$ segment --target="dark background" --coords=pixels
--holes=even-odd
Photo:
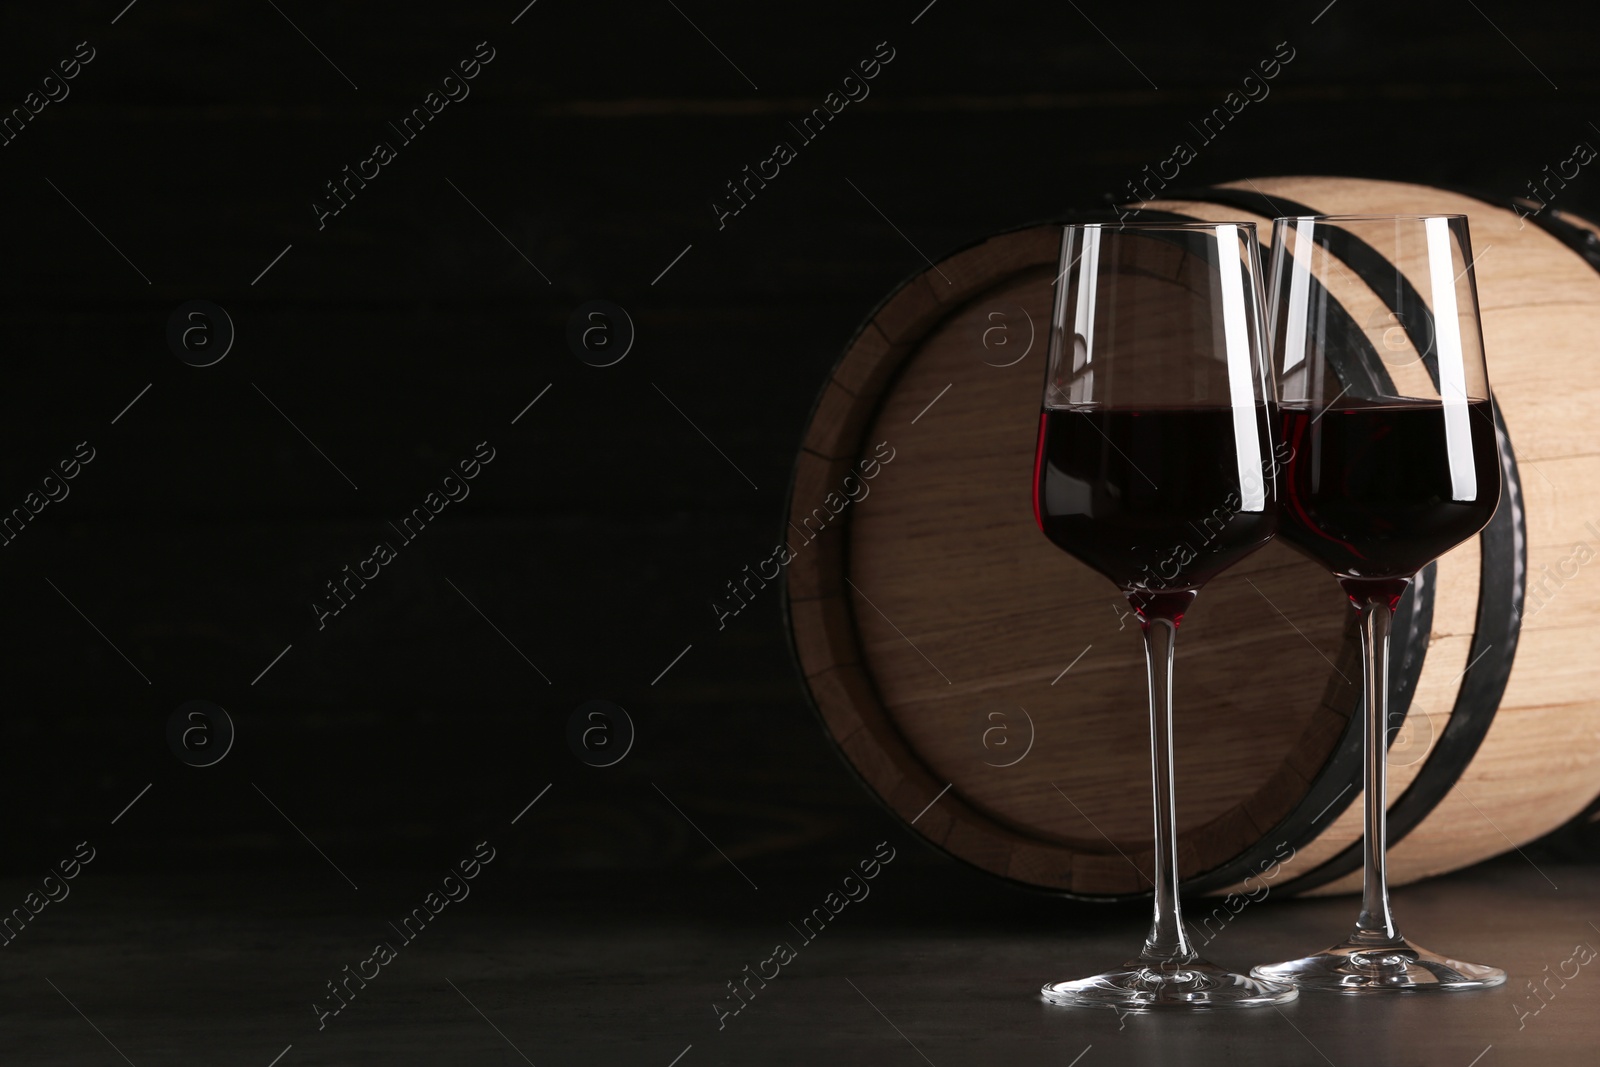
[[[413,5],[211,4],[112,0],[0,9],[0,108],[11,109],[84,39],[98,55],[0,155],[1,510],[10,510],[85,439],[97,457],[0,555],[5,711],[0,723],[5,870],[26,875],[93,840],[110,872],[274,870],[339,885],[306,837],[355,880],[378,868],[450,863],[487,836],[528,868],[728,870],[685,815],[746,871],[852,862],[896,829],[831,752],[791,664],[775,586],[719,632],[710,600],[777,541],[792,462],[815,394],[856,326],[902,279],[953,248],[1032,220],[1105,204],[1287,40],[1296,58],[1182,174],[1180,185],[1277,174],[1341,174],[1473,186],[1508,197],[1599,134],[1593,42],[1580,7],[1367,2],[1231,5],[1064,3],[731,4],[538,1],[512,26],[523,1]],[[485,439],[498,453],[470,488],[320,632],[310,604]],[[710,204],[745,164],[754,164],[883,40],[896,58],[747,208],[719,231]],[[639,732],[628,758],[606,770],[582,765],[565,740],[569,715],[592,697],[625,706]],[[190,698],[222,704],[238,728],[229,757],[208,769],[183,766],[167,747],[167,716]],[[564,336],[573,309],[599,297],[626,307],[638,337],[625,361],[602,370],[576,359]],[[238,334],[228,358],[206,369],[184,365],[166,345],[167,316],[197,297],[226,307]],[[412,144],[388,130],[483,40],[497,55]],[[381,138],[399,155],[319,232],[311,203]],[[1597,184],[1586,169],[1554,205],[1593,213]],[[507,822],[550,785],[513,833]]]

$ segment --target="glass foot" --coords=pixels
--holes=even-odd
[[[1390,943],[1361,946],[1348,941],[1327,950],[1301,959],[1253,967],[1252,975],[1264,981],[1289,983],[1297,987],[1349,994],[1362,994],[1415,991],[1452,991],[1487,988],[1505,983],[1505,972],[1493,967],[1454,960],[1429,951],[1402,938]]]
[[[1165,1010],[1209,1010],[1281,1004],[1295,999],[1298,991],[1292,986],[1235,973],[1198,958],[1186,964],[1160,965],[1132,961],[1120,969],[1086,978],[1043,985],[1040,996],[1048,1002],[1065,1006],[1110,1007],[1122,1012],[1141,1012]]]

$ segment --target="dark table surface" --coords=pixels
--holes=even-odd
[[[1079,975],[1126,958],[1144,933],[1141,907],[1100,907],[1023,893],[953,865],[931,863],[901,848],[900,857],[809,943],[791,928],[839,882],[831,872],[753,868],[749,885],[726,865],[686,875],[595,876],[492,864],[408,944],[388,926],[440,884],[439,871],[398,871],[362,878],[359,890],[311,867],[273,877],[80,875],[69,897],[46,906],[4,950],[0,1063],[33,1065],[478,1065],[936,1064],[965,1065],[1239,1064],[1436,1065],[1443,1067],[1592,1064],[1600,1054],[1600,967],[1569,962],[1578,948],[1600,944],[1600,871],[1507,859],[1395,892],[1402,927],[1420,943],[1508,970],[1508,985],[1484,993],[1366,999],[1306,995],[1286,1008],[1191,1016],[1133,1016],[1051,1007],[1037,998],[1041,981]],[[1204,948],[1212,958],[1235,966],[1302,953],[1337,939],[1354,916],[1352,898],[1297,901],[1271,899],[1245,906]],[[318,1003],[331,1008],[326,983],[361,965],[380,938],[398,946],[395,958],[319,1029]],[[712,1004],[732,1005],[726,984],[770,956],[780,940],[797,953],[742,1011],[719,1022]],[[21,902],[34,883],[6,879],[0,899]],[[1191,921],[1217,904],[1192,901]]]

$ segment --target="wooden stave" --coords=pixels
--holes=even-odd
[[[895,290],[880,306],[880,309],[887,305],[891,304],[898,300],[904,295],[902,290],[914,286],[921,276],[920,275],[913,278],[907,285]],[[903,804],[888,803],[892,810],[897,810],[897,813],[903,818],[910,819],[912,811],[916,810],[914,807],[909,810],[900,810],[906,806]],[[927,787],[922,795],[919,799],[924,800],[932,795],[932,790],[937,788],[938,783],[930,779],[927,783]],[[874,315],[863,327],[862,334],[868,330],[873,326],[873,322],[876,317],[876,311]],[[928,303],[927,298],[929,294],[925,293],[917,294],[917,299],[921,301],[922,304],[927,305]],[[787,598],[787,596],[789,589],[788,583],[785,583],[784,591]],[[979,242],[973,246],[974,248],[988,242]],[[906,320],[903,314],[900,317],[902,322]],[[891,798],[885,797],[884,798],[887,804]],[[819,408],[823,399],[819,397]],[[800,660],[797,652],[797,664],[799,664]],[[1385,185],[1392,185],[1395,183],[1381,183]],[[790,618],[788,612],[786,611],[786,619]],[[1426,190],[1430,192],[1436,192],[1436,190]],[[853,769],[860,770],[857,768],[852,764]],[[1186,883],[1186,888],[1190,888],[1187,882]],[[1025,881],[1021,884],[1030,884]],[[1098,899],[1098,894],[1093,897]],[[819,716],[822,714],[819,708]],[[793,498],[793,494],[791,494],[791,499]],[[872,783],[866,783],[870,786]],[[876,789],[872,790],[876,793]],[[950,851],[948,848],[946,851]],[[884,341],[887,343],[885,338]]]

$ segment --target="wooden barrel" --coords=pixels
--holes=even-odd
[[[923,837],[955,857],[1015,882],[1093,899],[1148,893],[1152,863],[1148,731],[1141,639],[1124,600],[1105,579],[1049,544],[1036,528],[1028,497],[1060,225],[1036,225],[1000,235],[950,256],[893,291],[851,340],[817,401],[793,476],[787,533],[786,608],[797,662],[825,727],[866,785]],[[1143,218],[1251,219],[1267,241],[1275,214],[1467,213],[1507,489],[1491,526],[1432,565],[1403,600],[1395,629],[1391,679],[1390,876],[1395,885],[1460,867],[1518,846],[1562,824],[1595,798],[1600,757],[1600,663],[1585,647],[1600,618],[1600,380],[1585,371],[1600,327],[1600,228],[1561,212],[1430,187],[1372,180],[1293,177],[1249,180],[1137,205]],[[1179,865],[1187,892],[1222,892],[1271,876],[1275,891],[1340,892],[1360,888],[1360,657],[1352,610],[1330,575],[1277,541],[1209,584],[1184,622],[1175,665]]]

